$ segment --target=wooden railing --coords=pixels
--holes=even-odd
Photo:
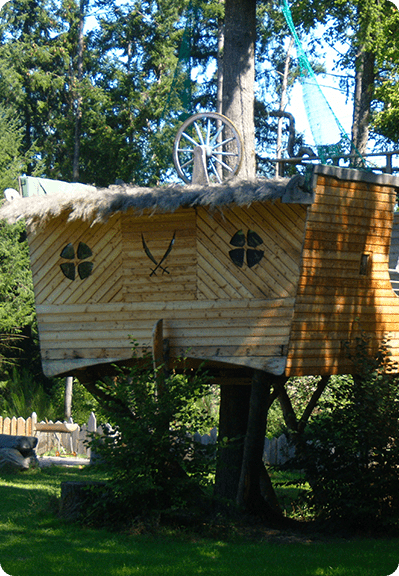
[[[399,150],[394,150],[390,151],[369,153],[362,155],[363,158],[370,159],[368,167],[371,167],[373,171],[389,174],[394,174],[395,172],[399,172]],[[280,173],[284,174],[285,165],[304,165],[316,163],[320,163],[321,159],[318,157],[300,156],[302,157],[296,157],[273,159],[269,160],[274,163],[280,164],[281,168]],[[333,165],[339,166],[341,161],[348,162],[356,160],[359,162],[360,158],[358,154],[339,154],[330,156]],[[375,164],[373,160],[375,158],[385,158],[384,165]],[[394,165],[393,159],[396,155],[398,158],[398,165]]]

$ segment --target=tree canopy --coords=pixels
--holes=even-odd
[[[105,186],[119,180],[154,185],[171,176],[171,146],[181,115],[202,110],[216,110],[218,98],[217,64],[222,62],[224,3],[217,0],[173,1],[165,0],[123,3],[112,0],[13,0],[2,8],[0,23],[0,101],[23,132],[22,155],[30,154],[26,173],[70,181],[74,180]],[[311,57],[323,60],[323,46],[330,45],[336,52],[335,64],[343,87],[354,100],[354,120],[352,134],[357,146],[362,149],[366,146],[370,128],[381,146],[392,147],[397,143],[398,88],[396,35],[399,23],[398,12],[390,2],[327,0],[311,0],[292,4],[293,19]],[[280,103],[282,66],[286,56],[289,33],[278,2],[257,2],[256,78],[257,82],[257,153],[273,155],[275,132],[269,112]],[[292,54],[288,93],[295,80],[296,57]],[[313,33],[321,30],[323,34],[323,45]],[[261,151],[266,142],[268,152]]]

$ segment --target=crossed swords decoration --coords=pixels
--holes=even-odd
[[[230,251],[229,255],[233,263],[242,268],[246,251],[247,263],[250,268],[258,264],[263,257],[264,251],[255,249],[264,242],[255,231],[249,230],[246,239],[242,230],[238,230],[233,236],[230,242],[231,245],[238,247]],[[163,264],[171,252],[175,242],[176,234],[176,230],[167,248],[161,259],[158,262],[151,252],[142,233],[141,236],[143,248],[147,256],[155,266],[151,270],[150,277],[155,276],[158,270],[162,270],[162,274],[166,273],[170,274],[169,270]],[[79,275],[82,280],[91,274],[93,265],[90,261],[79,264],[78,269]],[[61,268],[65,276],[72,280],[75,278],[75,267],[74,263],[62,263]],[[90,248],[81,242],[79,245],[77,254],[79,259],[85,259],[93,255]],[[61,257],[71,260],[76,256],[72,244],[68,244],[61,253]],[[244,249],[246,242],[252,248]]]
[[[168,269],[162,265],[166,259],[169,255],[173,247],[175,240],[176,232],[174,232],[173,236],[170,242],[168,247],[160,261],[158,263],[152,254],[145,240],[143,233],[141,234],[142,242],[143,247],[146,254],[150,260],[154,263],[155,267],[151,271],[150,277],[156,275],[157,269],[161,269],[163,274],[165,273],[170,274]]]

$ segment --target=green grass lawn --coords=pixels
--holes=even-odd
[[[116,533],[102,529],[96,530],[61,521],[56,514],[56,498],[60,495],[60,481],[98,479],[96,472],[89,468],[54,468],[32,471],[14,476],[0,476],[0,565],[6,573],[12,576],[162,576],[181,576],[204,575],[229,576],[387,576],[393,573],[399,564],[399,539],[364,539],[310,538],[274,531],[264,531],[256,538],[235,535],[229,538],[204,536],[204,532],[164,531],[152,534]]]

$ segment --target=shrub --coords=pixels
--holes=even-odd
[[[390,363],[388,342],[384,341],[376,358],[371,358],[367,352],[367,341],[363,336],[349,352],[354,364],[356,376],[341,379],[334,407],[329,413],[319,415],[314,420],[302,454],[302,465],[312,486],[312,503],[321,517],[328,518],[352,528],[381,528],[397,524],[399,519],[399,476],[398,472],[399,454],[399,380],[395,367]]]
[[[93,438],[92,449],[98,454],[111,478],[110,482],[115,500],[114,512],[130,518],[139,515],[152,516],[190,508],[201,496],[214,463],[209,446],[196,445],[191,438],[195,431],[205,427],[209,417],[208,403],[198,401],[211,393],[204,374],[183,375],[174,373],[162,383],[162,391],[158,384],[148,360],[144,367],[134,367],[127,370],[119,370],[116,377],[107,379],[97,384],[110,399],[102,407],[111,428],[102,439]]]
[[[34,375],[28,370],[23,368],[14,367],[2,377],[6,379],[0,382],[0,415],[4,417],[10,417],[14,416],[28,418],[34,412],[36,412],[39,420],[44,419],[54,419],[55,415],[55,410],[50,396],[47,392],[42,382],[36,379]]]
[[[98,420],[103,417],[100,404],[94,396],[75,378],[73,384],[72,405],[71,414],[73,421],[81,426],[88,422],[91,412],[94,412]],[[65,384],[65,378],[53,379],[52,400],[56,414],[56,419],[63,421],[64,420]]]

